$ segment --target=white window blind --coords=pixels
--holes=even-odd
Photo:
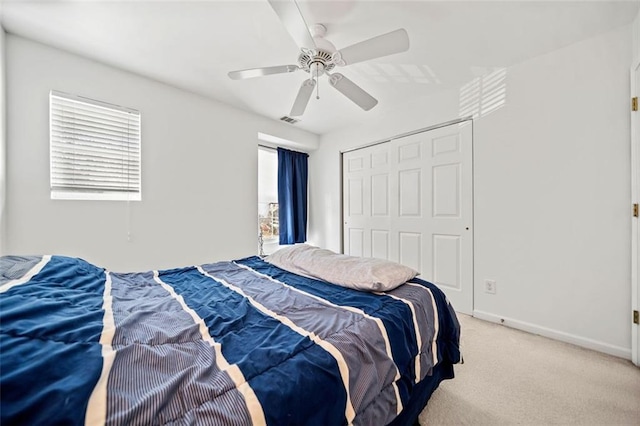
[[[50,97],[50,171],[51,197],[55,199],[130,200],[141,200],[141,162],[140,113],[134,110],[51,90]]]

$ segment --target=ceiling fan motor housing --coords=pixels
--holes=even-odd
[[[316,64],[322,65],[317,68],[321,70],[320,75],[324,72],[332,71],[335,67],[335,63],[333,63],[332,58],[333,53],[323,50],[315,50],[303,49],[298,58],[298,63],[301,69],[309,73],[316,68],[313,66]]]
[[[336,65],[332,59],[336,49],[334,45],[323,37],[326,35],[326,27],[321,24],[313,24],[309,29],[314,41],[316,49],[310,49],[302,48],[298,59],[298,63],[301,69],[309,73],[313,73],[316,77],[334,69]]]

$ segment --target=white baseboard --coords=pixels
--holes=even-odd
[[[631,349],[617,346],[582,337],[568,333],[513,319],[500,316],[482,311],[474,310],[473,317],[483,320],[504,325],[508,327],[524,331],[585,348],[601,352],[625,359],[631,360]]]

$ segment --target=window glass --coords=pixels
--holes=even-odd
[[[268,255],[278,249],[279,236],[277,182],[278,163],[277,150],[260,146],[258,152],[258,231],[260,254]]]

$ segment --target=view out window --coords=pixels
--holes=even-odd
[[[269,255],[279,248],[278,198],[277,187],[278,163],[277,150],[260,146],[258,150],[258,225],[259,239],[262,242],[260,254]]]
[[[140,113],[134,110],[59,92],[54,91],[50,92],[50,173],[51,199],[126,200],[141,200],[141,168]]]

